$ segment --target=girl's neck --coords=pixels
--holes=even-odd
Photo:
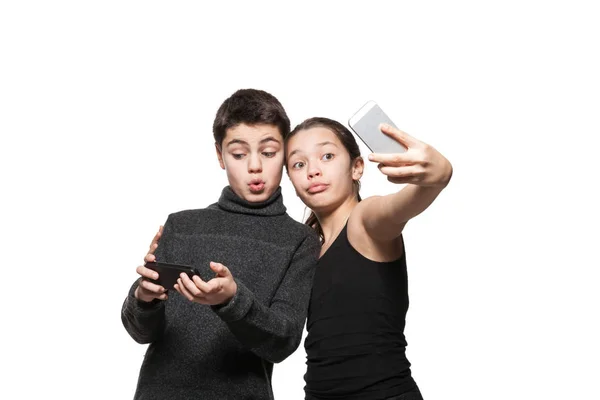
[[[355,206],[359,203],[357,197],[352,197],[336,208],[335,211],[316,214],[322,229],[324,237],[324,244],[327,244],[336,238],[343,228]]]

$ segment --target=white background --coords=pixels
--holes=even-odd
[[[151,238],[170,212],[203,207],[215,201],[226,181],[214,155],[211,127],[215,112],[223,100],[239,88],[259,88],[271,92],[283,102],[294,125],[311,116],[327,116],[343,122],[368,99],[375,99],[400,128],[439,149],[454,165],[454,179],[430,209],[410,223],[405,231],[409,264],[411,306],[406,331],[414,376],[426,399],[600,399],[600,360],[598,228],[598,142],[600,109],[599,14],[588,1],[416,2],[257,2],[5,1],[0,4],[1,259],[2,279],[1,398],[131,399],[146,346],[137,345],[121,327],[120,307]],[[303,399],[304,352],[303,348],[275,368],[273,387],[277,399]],[[370,164],[363,182],[363,196],[398,191]],[[291,216],[300,221],[305,211],[284,177],[284,198]]]

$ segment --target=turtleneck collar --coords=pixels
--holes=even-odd
[[[230,186],[226,186],[223,190],[217,204],[222,209],[230,212],[244,214],[263,216],[270,216],[283,215],[286,211],[286,207],[284,206],[280,187],[272,194],[270,198],[262,202],[250,202],[241,198],[233,192]]]

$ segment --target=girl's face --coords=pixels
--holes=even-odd
[[[288,174],[297,194],[304,203],[315,212],[332,212],[349,199],[356,196],[353,181],[359,179],[362,174],[363,163],[361,158],[351,162],[349,153],[333,131],[324,127],[316,127],[297,132],[288,142],[286,150],[286,159]]]

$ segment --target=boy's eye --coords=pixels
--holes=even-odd
[[[237,160],[239,160],[243,158],[244,154],[242,153],[236,153],[232,154],[233,158]]]
[[[276,152],[264,152],[262,153],[265,157],[270,158],[274,157],[276,154]]]
[[[322,160],[330,160],[334,158],[334,155],[332,153],[328,153],[324,155],[323,154]]]
[[[302,161],[298,162],[297,162],[292,165],[293,170],[294,169],[298,169],[303,167],[304,166],[304,162],[300,162]]]

